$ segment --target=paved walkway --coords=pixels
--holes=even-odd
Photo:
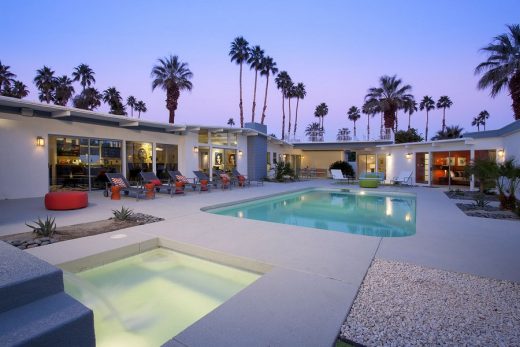
[[[200,211],[201,207],[257,197],[280,192],[318,186],[339,187],[326,179],[294,183],[273,184],[229,191],[216,190],[210,193],[194,193],[171,198],[163,195],[152,201],[138,201],[128,198],[116,202],[103,197],[100,192],[91,193],[89,208],[73,212],[53,213],[59,226],[108,218],[112,209],[120,208],[123,204],[133,210],[165,218],[164,222],[151,224],[33,249],[29,252],[53,264],[63,264],[75,259],[102,262],[115,248],[122,255],[160,245],[229,264],[266,273],[260,279],[175,337],[169,344],[173,346],[197,346],[201,345],[224,346],[281,346],[288,345],[311,346],[332,346],[373,257],[398,260],[431,267],[520,282],[520,223],[516,221],[505,221],[468,217],[455,206],[455,200],[449,200],[440,189],[426,188],[384,187],[379,190],[398,190],[417,194],[417,232],[414,236],[402,238],[379,238],[215,215]],[[8,212],[0,216],[0,235],[27,230],[23,222],[48,214],[41,204],[42,199],[26,199],[13,201],[0,201],[0,210]],[[109,238],[116,233],[124,233],[128,236],[119,240]]]

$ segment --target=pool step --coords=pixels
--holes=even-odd
[[[62,346],[68,345],[81,346],[95,346],[92,311],[87,308],[64,292],[63,275],[61,270],[23,251],[4,242],[0,241],[0,345],[32,346],[37,345]]]
[[[13,309],[0,314],[0,341],[2,346],[95,346],[94,332],[85,328],[93,325],[93,312],[65,293],[61,292]]]

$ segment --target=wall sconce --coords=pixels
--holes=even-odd
[[[196,146],[193,147],[193,152],[196,153],[200,152],[199,151],[199,148]]]
[[[238,153],[239,156],[242,156],[243,155],[243,151],[241,150],[239,150]]]
[[[40,147],[46,146],[45,145],[45,141],[43,137],[39,136],[37,136],[36,141],[36,145]]]
[[[412,157],[412,153],[408,153],[404,156],[406,156],[406,159],[411,159]]]
[[[503,157],[504,155],[504,149],[498,149],[498,155],[499,157]]]
[[[387,153],[387,157],[391,157],[393,155],[391,153]]]

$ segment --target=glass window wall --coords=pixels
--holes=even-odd
[[[169,144],[161,144],[157,143],[156,146],[156,174],[160,180],[168,180],[169,178],[168,171],[177,170],[178,168],[178,146]]]
[[[147,142],[139,142],[127,141],[126,144],[127,168],[127,179],[132,183],[139,182],[139,173],[142,171],[147,172],[152,171],[152,144]]]

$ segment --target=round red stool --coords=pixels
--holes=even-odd
[[[51,210],[70,210],[83,208],[88,206],[88,196],[87,192],[77,191],[69,191],[65,192],[50,192],[45,195],[45,205],[46,209]]]

